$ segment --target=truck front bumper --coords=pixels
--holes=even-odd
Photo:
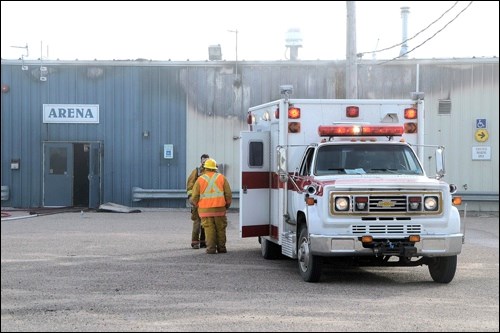
[[[310,234],[310,247],[313,254],[323,256],[367,256],[388,253],[379,253],[373,248],[365,247],[361,241],[361,237],[357,236],[330,236]],[[407,251],[408,249],[402,248],[401,256],[410,252],[412,256],[434,257],[441,256],[452,256],[461,253],[462,243],[462,234],[453,234],[451,235],[420,235],[421,239],[420,242],[414,243],[412,251]],[[374,239],[374,242],[388,244],[389,246],[402,242],[405,238],[397,238],[390,237],[386,238]],[[397,249],[396,247],[391,255],[397,255]],[[387,250],[387,245],[382,247]]]

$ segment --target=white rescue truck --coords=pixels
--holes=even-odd
[[[414,98],[406,100],[364,100],[290,99],[292,86],[281,86],[282,99],[250,108],[248,112],[249,131],[241,131],[240,237],[259,237],[263,258],[274,259],[282,255],[297,259],[300,274],[306,282],[319,282],[323,264],[348,261],[352,264],[376,266],[412,266],[427,265],[432,279],[440,283],[451,283],[456,271],[457,255],[461,253],[464,236],[459,211],[453,204],[460,204],[460,198],[451,196],[456,192],[456,186],[442,181],[444,174],[444,162],[443,147],[434,146],[436,161],[436,177],[429,178],[422,167],[424,110],[423,94],[413,94]]]

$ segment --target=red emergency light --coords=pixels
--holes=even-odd
[[[252,125],[254,121],[254,117],[252,113],[248,112],[247,115],[247,124],[251,125],[251,123]]]
[[[359,117],[359,107],[355,106],[347,106],[346,109],[346,117],[350,118],[354,118]]]
[[[401,136],[404,132],[403,126],[391,126],[383,125],[385,126],[371,125],[332,125],[328,126],[318,126],[318,132],[320,136],[332,137],[337,136]]]

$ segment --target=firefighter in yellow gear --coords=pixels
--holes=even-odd
[[[191,246],[193,249],[206,248],[205,233],[204,229],[201,225],[201,219],[198,213],[197,207],[192,204],[191,211],[191,219],[193,224],[192,227]],[[209,154],[203,154],[200,158],[201,163],[199,167],[196,167],[190,174],[187,180],[186,188],[187,190],[188,199],[190,199],[192,192],[193,187],[198,177],[201,176],[204,170],[203,165],[208,158],[209,160]]]
[[[226,178],[221,174],[217,172],[217,162],[213,159],[207,159],[204,164],[204,172],[196,181],[193,187],[191,198],[192,204],[198,208],[198,213],[201,218],[203,227],[205,231],[206,241],[207,247],[206,251],[208,254],[223,253],[227,253],[226,242],[226,233],[227,223],[226,210],[230,207],[232,199],[232,194],[230,186]]]

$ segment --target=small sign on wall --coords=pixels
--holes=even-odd
[[[173,144],[164,144],[164,159],[173,159]]]
[[[491,160],[491,147],[489,146],[475,146],[477,147],[472,147],[472,160]]]

